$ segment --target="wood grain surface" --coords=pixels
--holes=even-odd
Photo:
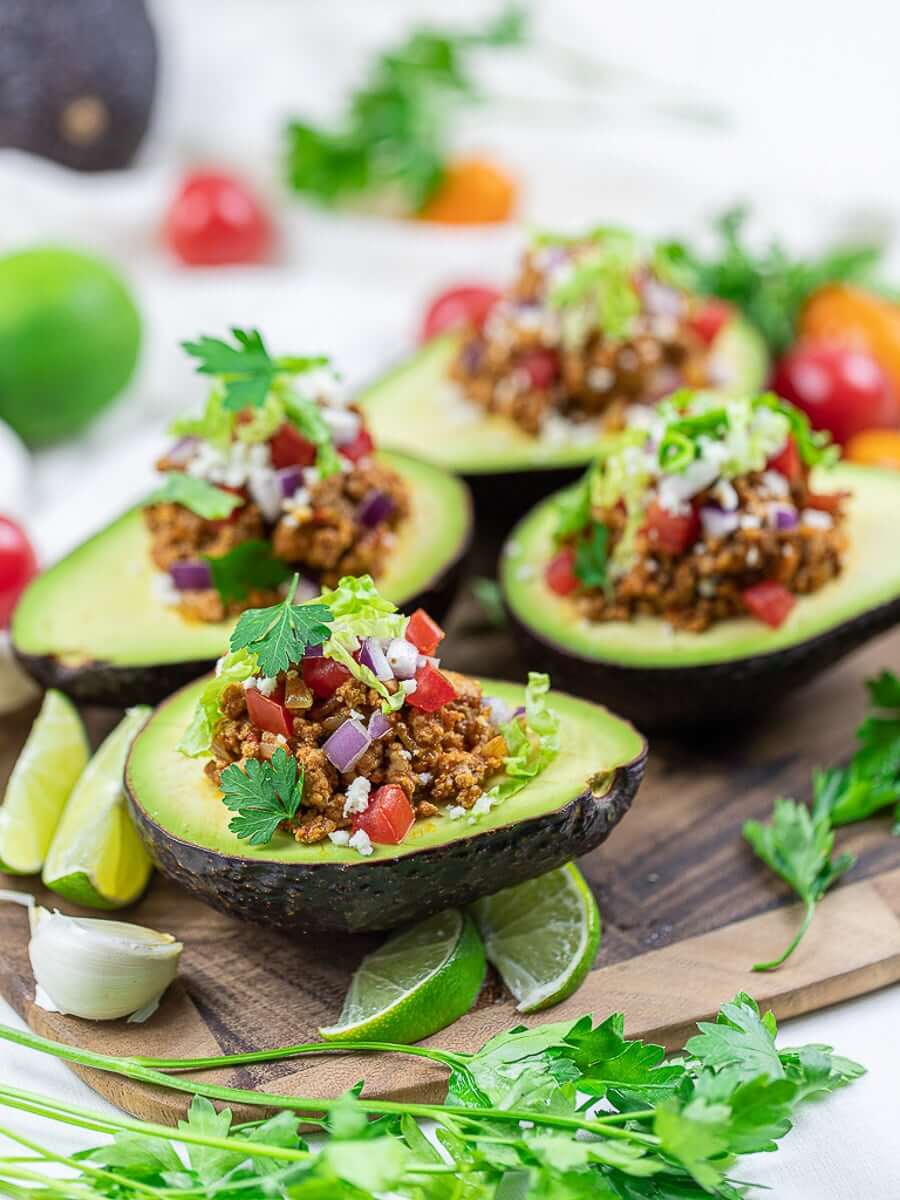
[[[607,843],[580,863],[595,892],[604,919],[604,934],[594,970],[576,996],[532,1022],[624,1010],[627,1032],[680,1046],[692,1023],[713,1013],[721,1002],[743,988],[786,1018],[900,981],[900,839],[891,838],[888,819],[876,819],[840,832],[839,844],[859,855],[859,863],[828,897],[802,946],[783,970],[770,974],[752,974],[750,964],[784,948],[799,917],[788,890],[752,855],[739,833],[747,817],[766,817],[776,794],[808,797],[810,770],[848,757],[865,702],[863,679],[886,666],[900,667],[899,630],[833,668],[809,688],[784,700],[777,695],[755,725],[651,741],[650,767],[634,807]],[[186,945],[180,977],[153,1018],[142,1027],[119,1022],[91,1023],[46,1012],[34,1005],[24,910],[0,904],[0,991],[37,1032],[105,1052],[197,1057],[313,1040],[318,1025],[334,1021],[353,970],[376,937],[295,939],[213,912],[157,876],[143,900],[122,916],[176,934]],[[366,1077],[368,1093],[412,1098],[441,1097],[444,1074],[432,1065],[385,1057],[319,1056],[197,1076],[286,1094],[331,1095]],[[484,629],[471,602],[457,606],[445,660],[463,671],[522,677],[504,632]],[[510,997],[492,975],[473,1012],[431,1040],[451,1048],[473,1049],[490,1035],[519,1021]],[[140,1117],[171,1122],[184,1111],[183,1099],[117,1077],[87,1073],[91,1085],[121,1107]],[[0,721],[0,780],[4,777],[29,726],[31,713]],[[34,891],[43,903],[77,911],[29,881],[0,877],[1,884]],[[95,737],[109,724],[109,716],[89,715]]]

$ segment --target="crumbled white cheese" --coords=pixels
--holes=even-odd
[[[366,720],[363,714],[354,708],[350,708],[350,717],[356,720],[362,722]]]
[[[484,815],[490,812],[493,805],[493,802],[488,793],[482,793],[478,798],[470,811],[477,816]]]
[[[783,474],[775,470],[769,469],[762,473],[761,480],[764,485],[773,496],[780,498],[786,498],[790,493],[790,487],[789,482]]]
[[[152,580],[152,588],[155,598],[161,603],[167,606],[177,606],[180,602],[181,597],[170,576],[167,572],[154,573]]]
[[[821,510],[811,509],[804,509],[800,515],[800,523],[809,527],[823,530],[832,528],[833,524],[833,520],[830,514]]]
[[[410,751],[402,747],[400,747],[398,751],[399,754],[406,759],[410,760],[412,756]]]
[[[327,408],[322,410],[322,416],[332,435],[335,445],[339,447],[352,442],[359,432],[361,425],[360,417],[351,410],[335,408]]]
[[[717,581],[712,578],[703,578],[698,581],[697,587],[699,594],[703,597],[710,598],[716,594],[718,586]]]
[[[746,529],[760,528],[762,523],[760,517],[755,514],[747,513],[740,518],[740,524],[741,528]]]
[[[372,783],[364,777],[356,777],[346,790],[343,808],[343,816],[347,818],[354,814],[362,812],[368,808]]]
[[[371,841],[367,833],[363,829],[359,829],[349,838],[348,845],[357,851],[360,855],[367,856],[372,854],[373,848]]]
[[[314,487],[320,480],[320,473],[317,468],[312,466],[303,469],[302,475],[304,487],[308,489]]]
[[[445,810],[446,815],[452,820],[460,819],[466,815],[467,810],[461,806],[455,805],[450,805]]]
[[[727,512],[732,512],[738,509],[739,505],[739,497],[736,490],[730,481],[722,479],[714,486],[713,495],[723,510]]]
[[[328,834],[328,836],[332,843],[338,846],[347,846],[350,841],[350,833],[345,830],[336,830]]]
[[[758,565],[760,561],[760,552],[757,546],[753,545],[748,548],[745,558],[746,566],[753,567]]]
[[[613,372],[610,368],[603,366],[594,366],[589,368],[586,374],[586,381],[589,387],[592,391],[603,392],[608,391],[614,383],[615,377]]]
[[[418,776],[418,782],[424,786],[429,785],[433,779],[433,774],[430,772],[421,772]]]
[[[268,697],[272,695],[277,688],[278,682],[276,677],[260,677],[255,680],[257,690],[264,696]]]
[[[406,680],[401,680],[399,685],[401,690],[407,695],[414,693],[417,690],[418,684],[415,679],[404,679]]]

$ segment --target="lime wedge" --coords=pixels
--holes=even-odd
[[[551,1006],[570,996],[582,983],[592,966],[600,940],[600,915],[593,894],[576,866],[571,863],[546,874],[478,901],[471,908],[482,936],[488,960],[494,965],[518,1003],[518,1012],[531,1012]]]
[[[432,916],[414,926],[396,934],[363,960],[352,980],[337,1025],[318,1029],[320,1036],[327,1040],[359,1039],[411,1043],[443,1029],[469,1010],[479,993],[485,973],[485,952],[472,919],[452,908]]]
[[[43,872],[43,881],[46,886],[75,903],[92,908],[113,909],[132,903],[145,889],[151,869],[151,862],[128,812],[123,789],[123,777],[125,761],[133,739],[151,711],[149,707],[139,706],[131,709],[101,745],[72,792],[49,850]]]
[[[65,696],[54,690],[49,690],[10,776],[0,814],[0,870],[15,874],[34,874],[40,872],[67,801],[89,758],[89,749],[83,725],[77,710]]]

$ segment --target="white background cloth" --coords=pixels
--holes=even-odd
[[[327,6],[294,0],[157,0],[152,6],[161,34],[164,66],[154,129],[137,166],[125,174],[83,178],[17,153],[0,151],[0,250],[51,240],[98,249],[118,262],[137,291],[146,329],[140,370],[123,401],[79,441],[35,456],[25,484],[0,439],[0,508],[23,513],[45,561],[64,551],[146,489],[166,417],[198,402],[201,388],[176,344],[182,338],[236,324],[258,324],[278,351],[331,352],[351,384],[373,376],[409,350],[426,297],[447,284],[481,278],[500,280],[513,264],[519,231],[439,229],[358,217],[331,217],[284,199],[279,186],[278,153],[282,123],[292,113],[328,117],[369,53],[418,19],[447,22],[447,5],[434,0],[335,0]],[[499,156],[523,181],[523,219],[546,226],[621,221],[653,233],[697,232],[708,216],[736,200],[751,200],[760,223],[803,249],[845,232],[893,238],[900,189],[899,88],[896,66],[898,10],[880,0],[858,0],[851,8],[834,0],[757,0],[752,9],[702,0],[680,5],[658,0],[629,5],[587,4],[582,0],[547,0],[535,7],[540,50],[497,54],[480,68],[486,88],[516,100],[461,115],[458,145]],[[897,1135],[900,989],[894,989],[798,1021],[785,1028],[787,1042],[824,1041],[869,1066],[869,1076],[821,1104],[809,1106],[779,1152],[742,1165],[741,1177],[770,1186],[777,1200],[896,1200],[900,1193]],[[183,170],[195,163],[219,163],[244,172],[273,206],[279,196],[280,252],[273,266],[212,271],[182,270],[164,255],[157,234],[166,202]],[[59,1063],[0,1044],[0,1070],[6,1081],[99,1108],[105,1106]],[[583,91],[551,69],[570,58],[557,47],[570,46],[604,66],[602,85]],[[480,0],[456,0],[452,21],[477,22],[500,6]],[[42,1131],[55,1147],[82,1147],[90,1137]],[[9,1123],[40,1137],[40,1121],[16,1115]],[[673,111],[706,112],[706,121],[680,119]],[[0,1002],[0,1020],[16,1021]]]

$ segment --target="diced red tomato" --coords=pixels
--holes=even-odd
[[[318,699],[329,700],[341,685],[352,677],[349,671],[346,667],[332,659],[325,657],[308,657],[303,660],[302,667],[304,681]]]
[[[446,331],[464,326],[471,326],[477,331],[481,330],[491,309],[500,298],[501,293],[494,288],[476,285],[468,285],[449,289],[435,297],[427,310],[419,339],[424,342]]]
[[[272,227],[269,218],[256,197],[243,181],[221,172],[198,170],[185,178],[166,215],[164,235],[174,254],[185,264],[191,266],[213,266],[227,264],[261,262],[268,256],[272,242]]]
[[[355,463],[371,454],[374,449],[374,442],[367,429],[361,428],[352,441],[340,447],[339,452],[350,461]]]
[[[575,562],[576,556],[574,548],[567,546],[559,550],[550,561],[545,570],[545,581],[550,589],[558,595],[563,596],[571,594],[578,585],[578,579],[575,573]]]
[[[439,644],[445,636],[445,631],[420,607],[413,613],[408,622],[405,637],[410,642],[417,647],[421,655],[430,656],[434,654]]]
[[[689,326],[705,345],[710,346],[715,340],[725,325],[732,320],[734,313],[733,307],[724,300],[711,298],[705,300],[701,305],[690,317],[688,321]]]
[[[838,513],[843,501],[851,495],[847,490],[828,493],[809,493],[806,500],[806,507],[832,514]]]
[[[805,465],[802,460],[794,438],[789,435],[784,447],[780,452],[769,460],[768,467],[783,475],[793,484],[801,482],[805,475]]]
[[[35,553],[27,536],[18,524],[5,516],[0,516],[0,629],[7,627],[20,595],[30,580],[37,572],[38,567]]]
[[[742,599],[750,614],[773,628],[778,628],[783,624],[796,602],[796,597],[781,584],[773,580],[764,580],[742,591]]]
[[[270,440],[269,447],[273,466],[278,470],[292,466],[307,467],[314,463],[316,456],[316,446],[302,436],[294,426],[284,422]]]
[[[532,387],[537,390],[544,390],[552,386],[560,376],[560,363],[558,354],[554,350],[537,348],[529,351],[523,357],[521,365],[528,375]]]
[[[260,729],[289,738],[293,732],[293,716],[283,704],[283,694],[280,689],[270,696],[266,696],[254,687],[246,691],[248,716],[251,722]]]
[[[363,829],[373,843],[384,844],[396,844],[401,843],[414,824],[415,816],[412,806],[404,790],[397,785],[382,785],[373,795],[367,808],[353,818],[353,833]]]
[[[418,670],[415,676],[416,688],[408,697],[407,703],[413,707],[426,712],[435,712],[456,697],[457,693],[450,680],[439,670],[429,664]]]
[[[693,510],[684,515],[671,513],[655,500],[648,508],[645,527],[651,542],[654,547],[668,554],[677,555],[681,554],[698,539],[700,529],[699,515]]]

